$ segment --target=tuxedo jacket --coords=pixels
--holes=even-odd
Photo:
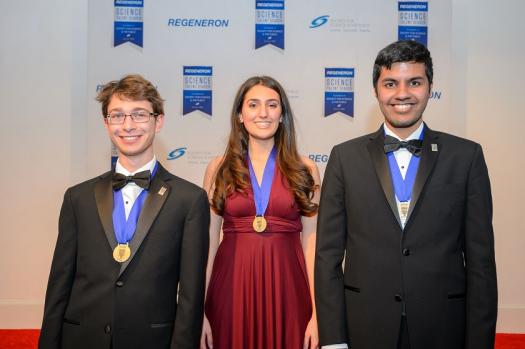
[[[345,142],[333,148],[324,176],[318,221],[315,267],[315,287],[320,341],[321,345],[345,343],[356,349],[396,349],[400,328],[401,314],[406,315],[411,349],[484,349],[493,348],[497,310],[497,287],[492,222],[492,202],[488,174],[481,147],[476,143],[444,133],[430,130],[425,125],[422,151],[405,228],[401,226],[387,158],[383,150],[384,132],[382,127],[375,133]]]
[[[201,332],[204,299],[205,273],[209,239],[209,206],[206,193],[198,187],[169,173],[159,164],[140,214],[134,236],[130,242],[131,256],[126,262],[120,263],[113,260],[112,252],[117,243],[112,222],[113,196],[110,172],[68,189],[65,193],[59,220],[59,233],[51,268],[46,296],[43,322],[38,348],[110,349],[133,348],[197,348]]]

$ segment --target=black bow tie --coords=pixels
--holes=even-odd
[[[132,176],[126,176],[122,174],[118,173],[114,173],[112,176],[112,184],[113,190],[119,190],[123,188],[128,182],[133,182],[143,189],[149,189],[150,183],[150,177],[151,175],[149,170],[139,172]]]
[[[384,149],[385,153],[393,152],[401,148],[405,148],[415,156],[420,156],[422,145],[422,140],[416,139],[411,140],[407,141],[401,141],[394,137],[387,135],[385,136]]]

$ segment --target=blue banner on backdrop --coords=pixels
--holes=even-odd
[[[398,40],[414,40],[426,46],[428,41],[428,1],[398,1]]]
[[[325,100],[324,115],[325,117],[333,114],[339,112],[352,117],[354,116],[354,76],[355,72],[354,68],[325,68]]]
[[[183,83],[184,87],[183,92],[183,116],[194,111],[198,110],[211,116],[212,114],[212,84],[213,68],[210,66],[183,66]]]
[[[256,0],[256,4],[255,47],[256,49],[269,44],[281,49],[284,50],[284,0]]]
[[[143,0],[114,0],[114,47],[127,42],[130,42],[140,47],[143,47]]]

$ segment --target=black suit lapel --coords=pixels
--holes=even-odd
[[[406,223],[408,224],[412,213],[419,199],[425,184],[429,176],[433,169],[442,146],[438,141],[438,134],[429,129],[425,123],[424,131],[423,146],[422,144],[421,158],[416,177],[412,191],[411,200]]]
[[[112,218],[113,206],[113,191],[111,181],[111,171],[101,176],[100,180],[95,183],[95,197],[98,213],[106,236],[110,247],[112,251],[117,245]]]
[[[370,142],[367,146],[369,152],[376,171],[376,173],[384,193],[386,200],[387,200],[392,212],[401,228],[401,223],[396,202],[387,158],[384,152],[384,131],[382,126],[377,132],[371,135]]]
[[[136,253],[150,229],[153,223],[160,211],[169,194],[170,189],[164,180],[167,180],[169,174],[159,163],[158,166],[157,172],[153,179],[138,220],[135,232],[133,237],[129,244],[131,251],[131,255],[129,259],[121,265],[119,276],[124,272]]]

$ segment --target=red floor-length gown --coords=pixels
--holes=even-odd
[[[268,224],[265,232],[259,234],[253,230],[252,224],[255,213],[252,189],[245,194],[235,193],[226,199],[223,217],[223,230],[224,236],[216,255],[207,295],[205,310],[212,329],[214,349],[297,349],[302,348],[306,328],[312,313],[312,307],[304,257],[300,236],[302,228],[300,212],[286,180],[276,166],[269,202],[265,215]]]

